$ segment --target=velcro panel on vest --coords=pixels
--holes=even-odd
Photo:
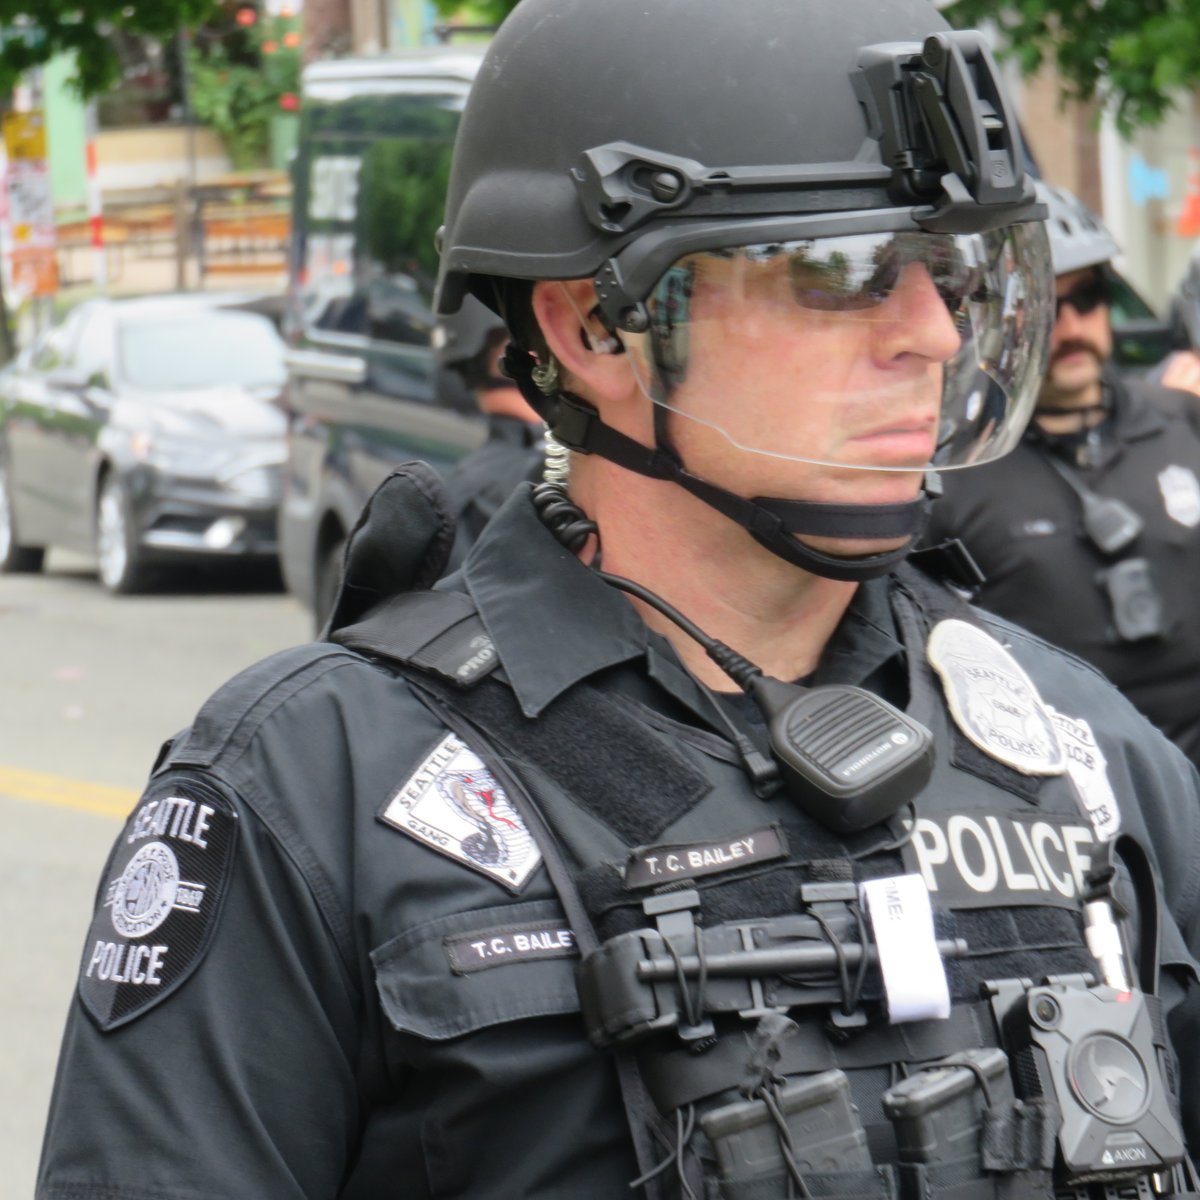
[[[535,765],[562,788],[578,806],[611,829],[630,846],[649,842],[711,791],[712,782],[671,749],[667,741],[586,682],[573,686],[534,720],[524,717],[510,688],[490,679],[473,690],[452,696],[451,704],[519,757]]]
[[[1049,1173],[1039,1171],[1023,1172],[1018,1175],[982,1175],[978,1156],[971,1156],[960,1160],[941,1163],[906,1163],[898,1165],[901,1196],[906,1200],[1024,1200],[1049,1200],[1054,1194]]]
[[[986,754],[967,739],[955,723],[951,723],[952,746],[951,761],[954,766],[1032,802],[1036,802],[1042,785],[1042,777],[1025,775]],[[905,564],[896,570],[896,577],[926,619],[927,628],[932,628],[939,620],[954,618],[982,627],[977,614],[971,606],[946,587],[909,564]]]
[[[899,1196],[894,1170],[887,1166],[876,1166],[843,1172],[804,1172],[803,1177],[810,1194],[823,1200],[894,1200]],[[722,1200],[778,1200],[782,1196],[790,1194],[787,1190],[788,1177],[782,1173],[775,1176],[745,1181],[722,1181],[719,1193]]]
[[[850,837],[837,834],[800,813],[783,809],[778,813],[789,845],[803,853],[804,860],[758,865],[688,882],[702,895],[703,920],[706,926],[747,919],[782,915],[800,908],[799,891],[801,884],[854,877],[853,867],[846,855],[858,853],[892,836],[884,829]],[[644,927],[647,921],[642,906],[644,892],[627,889],[620,874],[604,863],[582,873],[576,884],[602,939]],[[878,874],[896,874],[904,872],[899,855],[888,852],[871,858]],[[835,872],[829,864],[836,859],[849,869],[845,872]]]
[[[757,917],[778,916],[798,908],[799,887],[812,878],[804,863],[785,862],[738,876],[691,880],[690,884],[701,893],[704,924],[711,925]],[[647,921],[641,903],[645,894],[629,892],[608,864],[600,864],[585,871],[578,880],[580,893],[601,937],[606,938],[644,927]]]
[[[1050,973],[1099,973],[1096,962],[1085,947],[1080,913],[1060,908],[1031,906],[964,910],[936,913],[935,926],[939,937],[962,937],[969,943],[968,956],[944,961],[952,998],[977,998],[980,984],[990,979],[1030,977],[1037,980]]]

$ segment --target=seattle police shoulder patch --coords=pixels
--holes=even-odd
[[[143,1014],[181,986],[201,962],[210,944],[227,888],[237,834],[237,814],[228,800],[216,789],[194,780],[161,782],[149,788],[126,823],[108,863],[85,946],[78,987],[83,1006],[102,1031],[113,1030]]]

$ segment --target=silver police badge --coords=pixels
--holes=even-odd
[[[541,854],[522,818],[500,784],[475,753],[453,733],[448,733],[386,804],[379,817],[384,822],[449,857],[500,882],[515,893],[523,887],[541,862]]]
[[[1200,524],[1200,483],[1193,471],[1183,466],[1172,465],[1162,469],[1157,478],[1167,514],[1176,522],[1188,528],[1193,528]]]
[[[932,629],[927,646],[927,657],[941,679],[951,715],[962,733],[983,752],[1025,774],[1044,776],[1064,774],[1068,766],[1052,719],[1031,680],[1005,647],[983,629],[962,620],[945,619]]]

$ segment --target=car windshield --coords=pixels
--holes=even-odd
[[[284,382],[283,343],[268,318],[252,313],[200,309],[166,317],[122,322],[118,332],[119,373],[124,382],[136,388],[160,391],[181,391],[226,386],[278,386]]]

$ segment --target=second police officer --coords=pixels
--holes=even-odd
[[[459,461],[446,476],[446,486],[456,520],[455,543],[447,568],[457,567],[488,521],[519,483],[540,480],[544,458],[544,424],[511,380],[501,373],[500,365],[508,338],[502,319],[478,301],[468,297],[457,313],[443,316],[432,335],[438,367],[458,373],[486,421],[486,439],[482,445]]]
[[[1111,260],[1119,250],[1106,229],[1072,194],[1043,186],[1050,213],[1048,226],[1057,297],[1049,360],[1033,417],[1019,445],[1000,461],[976,471],[944,475],[944,498],[933,507],[929,539],[959,538],[986,578],[975,596],[978,605],[1015,622],[1096,666],[1158,727],[1200,766],[1200,609],[1195,600],[1200,571],[1200,412],[1194,396],[1150,380],[1120,377],[1112,364]]]
[[[436,585],[452,535],[434,477],[415,466],[384,484],[355,536],[329,642],[278,654],[227,684],[167,748],[105,867],[62,1050],[38,1183],[40,1200],[617,1196],[700,1197],[994,1197],[1184,1194],[1192,1187],[1179,1123],[1200,1134],[1194,1079],[1199,796],[1192,766],[1089,667],[960,602],[936,577],[954,557],[903,563],[923,516],[925,471],[995,458],[1016,439],[1036,389],[1052,307],[1044,228],[995,67],[977,35],[955,34],[921,1],[523,0],[492,43],[462,121],[447,208],[440,304],[448,314],[471,292],[502,312],[515,341],[507,365],[555,434],[553,485],[519,491],[492,520],[459,572]],[[983,370],[1000,388],[978,404]]]

